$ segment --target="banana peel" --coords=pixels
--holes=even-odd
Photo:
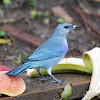
[[[92,66],[92,71],[93,69],[92,74],[91,80],[90,84],[89,89],[86,94],[83,98],[82,100],[90,100],[94,97],[100,94],[100,48],[96,47],[95,48],[91,50],[86,52],[83,54],[83,58],[84,62],[87,67],[90,66]]]
[[[0,44],[7,44],[11,41],[8,39],[1,39],[0,37]]]
[[[65,58],[62,60],[52,68],[52,73],[65,73],[69,72],[84,73],[92,74],[91,80],[90,84],[89,89],[86,94],[82,99],[83,100],[91,100],[91,99],[99,94],[100,94],[100,48],[98,47],[93,48],[92,50],[85,52],[84,51],[83,58],[84,59],[80,58],[66,58],[65,60]],[[28,70],[27,71],[27,76],[34,77],[40,76],[39,75],[35,69],[30,69]],[[41,74],[43,75],[47,75],[47,70],[45,69],[40,69]]]
[[[60,73],[72,72],[81,73],[86,73],[90,74],[93,72],[87,67],[86,66],[83,61],[83,59],[79,58],[67,58],[65,59],[66,58],[63,59],[57,64],[52,68],[52,72],[53,74]],[[37,71],[38,70],[33,69],[29,69],[28,68],[27,73],[26,75],[30,77],[35,77],[40,76]],[[47,69],[40,69],[40,73],[43,75],[47,75]]]

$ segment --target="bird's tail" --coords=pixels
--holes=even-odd
[[[30,67],[31,66],[27,65],[22,64],[22,65],[6,73],[8,76],[14,76],[15,77],[19,75],[25,71],[26,70],[30,68]]]

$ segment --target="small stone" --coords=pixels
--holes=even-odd
[[[45,24],[49,24],[50,21],[49,18],[46,18],[43,20]]]

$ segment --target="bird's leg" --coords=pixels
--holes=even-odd
[[[51,77],[47,78],[44,78],[40,72],[40,69],[37,69],[37,71],[41,77],[42,78],[38,80],[43,81],[51,79],[49,78]]]
[[[37,71],[43,80],[43,78],[44,78],[40,72],[40,69],[37,69]]]
[[[63,79],[61,80],[56,79],[51,73],[52,67],[47,70],[48,74],[56,81],[50,81],[53,82],[59,82],[57,83],[64,81]]]

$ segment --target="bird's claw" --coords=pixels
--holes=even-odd
[[[46,81],[52,78],[50,77],[46,78],[42,77],[44,78],[39,79],[39,81]]]
[[[65,81],[62,79],[60,80],[49,81],[51,82],[49,83],[59,83]]]

